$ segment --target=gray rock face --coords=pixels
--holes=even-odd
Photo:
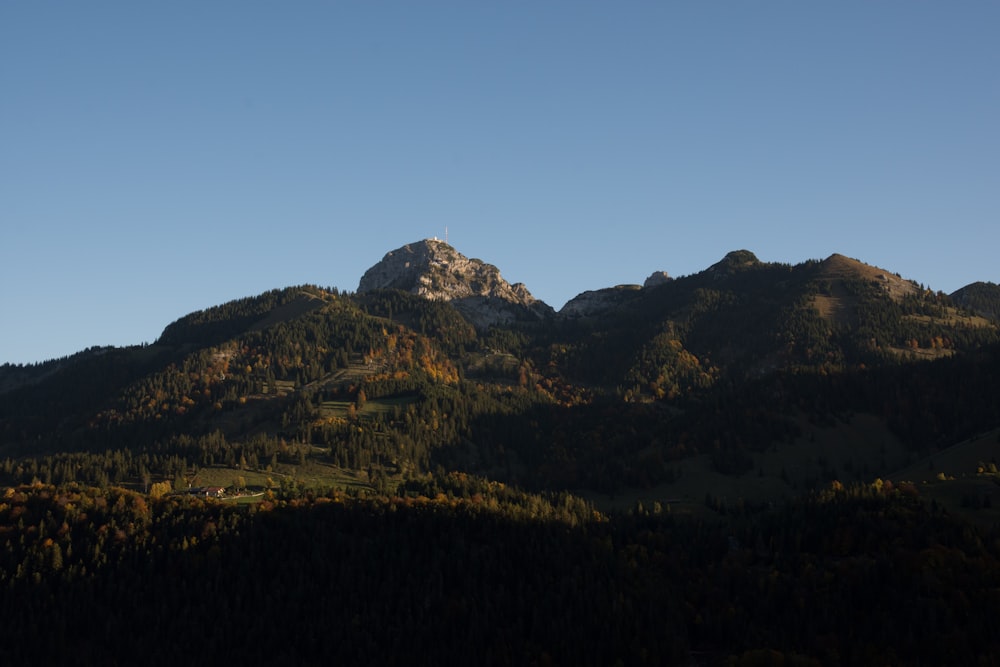
[[[630,301],[638,297],[641,290],[668,283],[673,280],[665,271],[656,271],[647,278],[642,286],[636,285],[619,285],[614,287],[588,291],[583,292],[567,302],[559,312],[559,316],[573,319],[598,316]]]
[[[362,277],[357,291],[361,293],[378,289],[399,289],[430,299],[450,302],[478,328],[519,320],[544,318],[553,315],[553,309],[543,302],[534,298],[522,283],[510,284],[502,278],[497,268],[478,259],[467,258],[445,242],[434,239],[426,239],[386,253],[380,262],[368,269]]]
[[[567,302],[559,312],[560,317],[575,318],[592,317],[608,311],[630,300],[636,296],[641,288],[637,285],[622,285],[614,287],[583,292]]]
[[[664,284],[671,281],[672,279],[666,271],[656,271],[649,276],[643,283],[643,288],[649,288]]]

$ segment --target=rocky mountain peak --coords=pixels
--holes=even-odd
[[[496,267],[481,260],[464,256],[447,243],[436,239],[425,239],[386,253],[382,260],[367,270],[360,280],[358,293],[381,289],[399,289],[430,299],[450,302],[476,326],[480,328],[516,320],[546,317],[555,312],[547,304],[533,297],[522,283],[511,284],[504,280]]]
[[[649,288],[668,283],[672,280],[666,271],[655,271],[643,282],[643,288]]]

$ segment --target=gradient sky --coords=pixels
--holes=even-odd
[[[63,356],[94,345],[152,343],[167,324],[189,312],[278,287],[311,283],[354,291],[364,270],[404,243],[445,234],[460,253],[485,260],[556,308],[581,291],[641,281],[657,269],[678,277],[704,270],[731,250],[748,248],[764,261],[798,262],[839,252],[948,293],[977,280],[1000,282],[1000,2],[558,2],[219,2],[63,2],[1,0],[0,22],[0,362],[30,362]]]

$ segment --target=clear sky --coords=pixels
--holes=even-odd
[[[152,343],[168,323],[192,311],[282,286],[311,283],[354,291],[364,270],[404,243],[445,234],[460,253],[483,259],[557,309],[580,291],[641,281],[657,269],[678,276],[699,272],[735,249],[749,249],[763,260],[795,263],[840,252],[949,293],[975,280],[1000,281],[1000,3],[989,1],[687,2],[481,1],[319,2],[136,2],[0,0],[0,363],[42,361],[96,345]]]

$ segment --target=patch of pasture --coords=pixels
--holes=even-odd
[[[320,417],[325,418],[333,418],[348,419],[351,415],[352,406],[359,418],[374,418],[381,415],[394,416],[397,410],[402,414],[407,406],[417,401],[417,395],[400,395],[367,400],[363,402],[359,410],[354,401],[338,400],[324,401],[320,406]]]

